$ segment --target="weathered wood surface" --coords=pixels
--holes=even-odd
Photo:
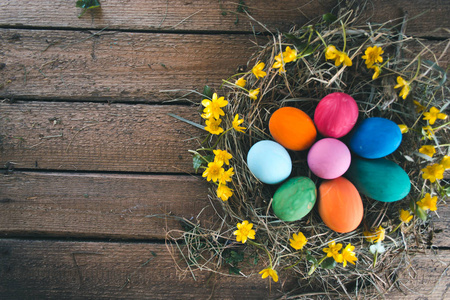
[[[140,105],[63,102],[19,102],[11,104],[0,102],[0,136],[2,137],[0,151],[0,166],[10,165],[17,169],[42,169],[84,171],[114,171],[168,173],[192,173],[192,156],[187,149],[197,149],[198,145],[194,138],[204,135],[204,131],[168,115],[172,113],[195,122],[201,122],[199,114],[194,107],[175,105]]]
[[[218,219],[207,197],[207,182],[196,176],[101,174],[91,174],[14,172],[9,175],[0,177],[0,236],[32,236],[55,237],[135,239],[164,239],[167,231],[174,229],[183,230],[179,218],[185,218],[194,223],[201,222],[203,226],[211,226]]]
[[[272,283],[270,294],[268,280],[262,280],[257,272],[245,271],[248,278],[215,276],[207,272],[195,272],[195,282],[189,272],[180,280],[177,275],[174,262],[165,245],[148,243],[80,242],[34,240],[0,239],[0,291],[3,299],[33,298],[44,298],[59,299],[63,298],[152,299],[257,299],[277,298],[282,295],[280,291],[286,292],[296,287],[288,272],[280,271],[280,279],[278,283]],[[449,297],[448,289],[450,257],[445,252],[437,254],[425,253],[412,255],[410,262],[405,262],[406,269],[396,271],[401,277],[396,283],[405,293],[398,290],[386,291],[393,282],[386,280],[386,287],[381,288],[387,299],[445,299]],[[310,293],[304,292],[312,296],[320,294]],[[22,273],[26,270],[27,276]]]
[[[180,34],[121,32],[115,31],[102,32],[94,36],[99,31],[76,31],[0,29],[0,60],[2,64],[0,71],[0,98],[36,100],[99,101],[120,101],[153,103],[171,100],[176,96],[187,94],[189,90],[201,90],[206,83],[214,88],[220,87],[222,80],[234,75],[241,65],[245,70],[252,53],[258,50],[258,45],[265,45],[271,37],[257,37],[247,34]],[[444,68],[449,65],[450,56],[445,54],[449,40],[440,41],[422,41],[429,49],[422,54],[423,58],[434,61],[440,58],[439,63]],[[408,57],[415,56],[423,50],[423,46],[417,43],[405,45],[404,52]]]
[[[0,29],[0,60],[3,64],[0,70],[0,97],[10,98],[43,99],[123,101],[128,100],[147,102],[157,102],[174,98],[159,91],[181,89],[186,90],[199,90],[206,84],[218,87],[225,78],[235,74],[239,65],[246,65],[250,56],[256,49],[253,35],[167,34],[163,33],[105,32],[93,36],[97,31],[19,30],[15,29]],[[176,93],[182,95],[184,91]]]
[[[76,8],[72,1],[31,1],[25,5],[21,1],[5,0],[1,4],[0,26],[19,27],[92,28],[100,29],[105,28],[127,30],[190,31],[237,31],[241,32],[289,30],[293,24],[304,24],[313,20],[317,20],[324,14],[332,11],[336,13],[340,8],[345,8],[348,1],[328,0],[314,1],[266,0],[262,6],[259,0],[247,0],[240,5],[240,1],[202,0],[191,1],[179,0],[159,0],[150,2],[143,0],[127,1],[117,0],[101,1],[102,8],[85,14],[82,18],[76,18],[81,9]],[[360,15],[360,22],[369,20],[381,23],[393,20],[389,25],[393,26],[400,23],[406,14],[409,19],[406,34],[429,37],[448,37],[448,29],[450,25],[447,13],[450,9],[450,3],[444,0],[436,1],[418,1],[398,0],[394,1],[372,0],[370,1],[356,1],[351,8]],[[248,12],[251,17],[248,17],[244,10]]]
[[[269,283],[253,270],[249,278],[214,277],[207,273],[196,273],[197,281],[189,277],[179,280],[171,257],[162,241],[167,230],[180,228],[177,219],[146,216],[170,214],[212,224],[216,221],[210,207],[206,194],[208,184],[198,176],[192,176],[191,157],[186,151],[197,146],[192,138],[204,134],[199,129],[168,116],[173,113],[195,122],[200,123],[198,110],[187,103],[165,103],[186,91],[161,94],[161,90],[199,90],[206,84],[217,87],[241,65],[245,65],[258,46],[266,43],[272,37],[253,33],[268,30],[273,32],[288,30],[294,23],[302,24],[344,6],[347,1],[245,0],[250,16],[237,12],[239,1],[102,0],[102,10],[88,12],[78,20],[74,1],[5,1],[0,2],[0,152],[0,166],[5,174],[0,177],[0,299],[54,298],[209,299],[255,299],[274,298],[294,287],[283,272],[269,297]],[[450,1],[394,1],[372,0],[364,7],[356,0],[353,8],[362,13],[359,21],[389,22],[386,27],[398,26],[407,12],[406,34],[424,38],[423,43],[431,48],[444,68],[449,65],[448,45]],[[449,207],[442,204],[433,220],[437,233],[429,244],[440,248],[436,256],[429,253],[412,256],[410,268],[400,274],[406,296],[394,288],[387,292],[386,299],[448,299],[449,275]],[[405,55],[415,55],[421,48],[417,45],[408,45]],[[424,58],[433,59],[429,52]]]
[[[54,237],[136,239],[164,239],[168,230],[175,229],[182,229],[178,218],[185,218],[194,223],[201,222],[204,227],[213,226],[220,220],[214,210],[220,210],[220,205],[209,201],[207,195],[208,183],[198,176],[138,175],[114,174],[35,172],[13,172],[9,175],[0,177],[0,228],[0,236],[26,237],[31,236]],[[439,248],[450,248],[449,219],[450,209],[449,205],[440,205],[438,211],[440,218],[432,212],[435,233],[432,239],[424,242]]]

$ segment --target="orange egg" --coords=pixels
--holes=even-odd
[[[269,129],[272,136],[279,144],[290,150],[299,151],[307,149],[314,143],[317,133],[315,126],[311,118],[306,113],[299,109],[292,107],[282,107],[275,111],[272,115],[269,121]]]
[[[339,177],[335,179],[324,181],[319,188],[319,196],[318,207],[319,213],[324,223],[331,229],[339,233],[346,233],[355,230],[360,223],[363,217],[363,204],[359,193],[353,184],[348,180],[343,177]]]

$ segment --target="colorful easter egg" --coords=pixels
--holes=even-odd
[[[264,183],[269,184],[276,184],[286,179],[290,174],[292,170],[292,162],[289,154],[283,146],[273,141],[268,140],[264,140],[256,143],[251,147],[247,155],[247,163],[250,170],[254,176]]]
[[[278,188],[273,197],[272,206],[273,211],[278,218],[284,221],[295,221],[299,220],[308,214],[315,205],[317,192],[314,182],[310,179],[306,177],[294,177],[286,181]]]
[[[315,126],[311,118],[306,113],[299,109],[292,107],[282,107],[275,111],[272,115],[269,121],[269,129],[272,136],[276,141],[286,148],[291,150],[298,151],[304,150],[310,147],[315,141],[317,133]]]
[[[342,142],[333,138],[325,138],[315,143],[311,148],[308,153],[307,159],[308,165],[312,172],[317,176],[324,179],[333,179],[341,176],[346,172],[350,165],[351,161],[351,154],[347,146]]]
[[[391,202],[400,200],[407,196],[410,191],[411,185],[410,180],[406,172],[399,166],[395,163],[384,158],[374,159],[366,159],[354,157],[353,156],[351,165],[345,175],[355,186],[359,192],[373,199],[384,202]]]
[[[331,229],[339,233],[346,233],[355,230],[361,222],[363,215],[363,204],[359,193],[355,186],[348,180],[343,177],[339,177],[334,179],[322,182],[319,188],[318,208],[319,214],[326,225]]]
[[[349,147],[352,151],[363,158],[374,159],[383,157],[389,155],[397,149],[401,143],[402,139],[402,134],[398,125],[393,121],[383,118],[374,117],[363,120],[355,129],[350,138]]]
[[[314,115],[314,122],[319,132],[326,137],[339,138],[349,133],[354,126],[358,118],[358,106],[355,100],[348,94],[339,92],[335,92],[324,97],[317,106]]]

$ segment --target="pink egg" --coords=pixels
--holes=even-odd
[[[335,92],[324,97],[319,103],[316,108],[314,116],[314,122],[319,132],[323,135],[327,137],[339,138],[347,134],[352,129],[356,122],[358,117],[358,107],[356,102],[350,95],[339,92]]]
[[[308,165],[312,172],[317,176],[324,179],[333,179],[341,176],[346,172],[350,165],[351,161],[351,155],[347,146],[342,142],[333,138],[327,138],[320,140],[313,145],[309,151],[307,158]]]

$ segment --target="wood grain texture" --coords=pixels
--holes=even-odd
[[[95,238],[152,239],[164,239],[167,231],[173,229],[182,229],[177,217],[183,217],[208,227],[213,226],[218,218],[214,210],[220,210],[220,204],[208,201],[208,184],[203,178],[191,176],[103,174],[85,173],[56,173],[14,172],[9,175],[0,177],[0,234],[4,236],[86,237]],[[450,206],[442,204],[438,208],[439,219],[435,213],[431,213],[434,232],[422,237],[434,247],[450,248],[449,218]]]
[[[0,243],[0,291],[3,299],[56,298],[137,299],[260,299],[277,298],[295,283],[286,271],[279,271],[280,282],[271,284],[272,293],[269,294],[268,280],[262,280],[257,270],[244,270],[248,278],[236,277],[217,277],[207,272],[195,272],[196,282],[189,274],[180,281],[177,276],[173,261],[165,245],[143,243],[72,242],[2,239]],[[385,294],[386,299],[443,299],[448,298],[450,256],[444,252],[436,254],[431,253],[414,255],[409,262],[405,262],[405,269],[398,272],[397,284],[401,291],[394,287]]]
[[[137,239],[164,239],[167,231],[175,229],[182,230],[180,218],[185,218],[206,227],[213,226],[217,217],[207,197],[207,182],[201,178],[192,176],[131,175],[93,174],[15,172],[7,176],[0,175],[0,236],[35,236],[58,237]]]
[[[2,64],[0,71],[0,98],[14,98],[34,100],[40,99],[49,100],[55,99],[71,101],[85,100],[90,101],[118,101],[155,103],[173,99],[186,94],[188,90],[202,90],[205,83],[217,89],[223,80],[235,74],[240,66],[248,70],[247,62],[258,49],[257,45],[265,45],[271,37],[259,37],[256,42],[254,36],[242,34],[235,35],[175,34],[110,32],[103,32],[93,37],[92,32],[82,31],[59,31],[0,29],[0,60]],[[440,65],[444,68],[449,65],[450,57],[445,51],[450,40],[438,41],[424,41],[422,45],[414,43],[404,45],[404,52],[407,57],[415,57],[423,50],[428,47],[422,54],[423,59],[439,60]],[[179,90],[171,93],[161,92],[168,90]]]
[[[82,171],[116,171],[166,173],[193,173],[192,156],[187,150],[198,148],[198,143],[192,138],[203,138],[207,132],[167,115],[171,113],[198,123],[202,122],[196,107],[173,105],[140,105],[56,102],[19,102],[10,104],[0,103],[1,116],[0,121],[0,165],[12,164],[15,169],[44,169]]]
[[[158,0],[154,1],[136,0],[132,1],[114,0],[101,1],[101,8],[85,14],[82,18],[76,18],[82,10],[75,7],[75,3],[68,1],[16,1],[9,0],[1,2],[0,26],[24,27],[22,26],[68,28],[95,28],[100,29],[106,27],[113,29],[175,31],[179,30],[210,31],[248,31],[286,31],[294,24],[303,25],[313,20],[319,19],[323,14],[331,12],[337,13],[340,8],[346,7],[348,1],[328,0],[315,1],[303,0],[299,1],[291,0],[270,0],[266,1],[250,0],[243,1],[246,9],[251,15],[250,19],[243,11],[244,7],[236,1],[198,0],[194,1],[176,0]],[[407,14],[409,19],[406,32],[411,35],[437,37],[449,37],[449,33],[444,29],[449,27],[448,13],[450,12],[450,5],[448,1],[399,0],[395,1],[373,0],[371,1],[357,1],[350,7],[360,15],[360,23],[369,20],[382,23],[393,19],[390,25],[396,25]]]
[[[99,31],[61,31],[0,29],[0,61],[3,65],[0,71],[0,97],[10,98],[80,100],[125,101],[157,102],[173,99],[173,95],[183,95],[188,90],[201,90],[206,83],[217,88],[225,79],[234,74],[240,65],[246,65],[249,58],[256,49],[253,35],[234,35],[176,34],[105,32],[92,36]],[[159,91],[175,89],[184,90],[170,95]]]

